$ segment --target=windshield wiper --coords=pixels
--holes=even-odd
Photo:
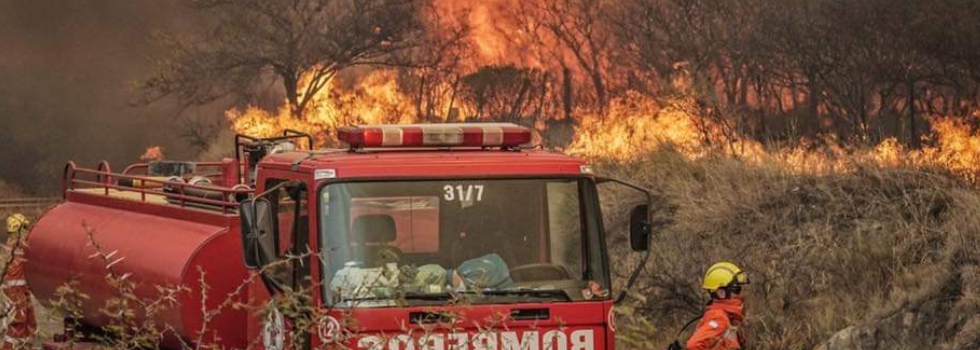
[[[368,301],[389,301],[402,299],[407,300],[435,300],[433,301],[449,300],[453,299],[453,295],[447,292],[433,293],[405,292],[407,293],[395,294],[388,296],[375,296],[355,297],[345,298],[341,301],[347,302]]]
[[[488,289],[476,291],[470,291],[466,294],[486,295],[493,296],[522,295],[545,298],[555,298],[560,299],[563,301],[572,301],[571,296],[566,291],[558,289],[543,289],[521,288],[511,288],[507,289]]]
[[[409,292],[388,296],[372,296],[357,298],[344,298],[344,302],[397,300],[401,299],[408,300],[438,301],[453,300],[460,299],[460,295],[471,296],[529,296],[539,298],[553,298],[562,301],[572,301],[571,297],[566,291],[557,289],[508,288],[510,289],[491,289],[441,292],[435,293],[429,293]]]
[[[450,300],[454,299],[454,295],[448,292],[428,293],[408,292],[401,295],[404,299],[411,300]]]

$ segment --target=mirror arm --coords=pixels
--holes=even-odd
[[[628,293],[632,288],[640,274],[644,269],[651,254],[651,250],[648,249],[641,260],[639,265],[634,269],[629,278],[627,284],[617,297],[614,302],[614,304],[619,304],[626,298]]]
[[[627,187],[642,193],[646,196],[648,208],[652,208],[654,203],[653,202],[653,196],[651,192],[647,189],[631,183],[616,179],[612,178],[600,177],[596,177],[596,183],[599,184],[610,182],[616,183]]]
[[[646,203],[648,208],[653,208],[654,204],[653,200],[653,196],[650,190],[631,183],[616,179],[612,178],[600,177],[596,177],[596,184],[601,184],[611,182],[622,185],[642,193],[646,196]],[[645,225],[647,225],[647,231],[650,231],[652,228],[652,221],[649,215],[650,213],[648,212],[648,216]]]

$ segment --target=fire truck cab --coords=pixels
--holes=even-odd
[[[249,339],[261,339],[266,349],[282,349],[298,341],[314,348],[329,343],[370,350],[435,349],[548,349],[577,350],[614,348],[613,293],[597,185],[591,166],[578,159],[546,151],[524,148],[531,140],[530,130],[511,124],[460,124],[446,125],[363,126],[340,129],[339,136],[349,149],[313,152],[284,152],[266,156],[257,164],[256,195],[240,208],[245,265],[262,273],[263,278],[250,289],[251,295],[269,300],[269,312],[249,319]],[[648,204],[633,209],[632,240],[634,250],[645,250],[650,232]]]
[[[49,210],[31,230],[26,271],[29,286],[40,301],[65,300],[65,290],[76,290],[87,299],[71,314],[65,334],[44,346],[51,349],[73,348],[80,341],[104,341],[112,337],[85,335],[154,328],[160,332],[159,348],[201,347],[282,349],[347,348],[377,350],[577,350],[614,348],[613,305],[622,299],[644,264],[637,266],[626,285],[614,294],[597,185],[611,181],[637,191],[644,198],[629,212],[631,249],[649,254],[650,192],[614,179],[597,178],[583,160],[530,147],[530,130],[513,124],[468,124],[381,125],[340,128],[338,136],[344,148],[324,150],[297,150],[301,140],[312,146],[312,136],[290,131],[273,138],[236,137],[236,157],[218,162],[160,162],[132,165],[117,174],[104,162],[92,170],[67,164],[63,184],[65,201]],[[120,305],[139,309],[107,314],[107,304],[112,311]]]

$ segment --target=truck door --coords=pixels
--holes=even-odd
[[[278,215],[280,238],[280,256],[289,260],[282,268],[271,272],[275,274],[274,278],[281,283],[283,288],[274,298],[290,300],[286,304],[289,309],[279,310],[287,319],[288,325],[309,324],[311,298],[310,261],[312,253],[309,243],[309,198],[306,184],[293,187],[281,187],[269,198],[276,206],[275,210]],[[293,343],[287,348],[296,349],[309,349],[309,331],[293,327],[285,331],[289,334],[287,340]],[[289,180],[279,179],[268,179],[265,189]]]
[[[281,275],[279,281],[288,281],[287,286],[294,291],[310,287],[309,270],[309,222],[308,193],[305,185],[292,188],[281,187],[270,198],[276,205],[278,217],[281,247],[280,255],[290,260],[288,271],[278,271],[287,275]],[[271,179],[266,181],[266,189],[287,180]]]

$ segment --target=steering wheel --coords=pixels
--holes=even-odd
[[[571,278],[571,275],[565,267],[560,265],[547,263],[532,263],[518,266],[510,269],[511,278],[516,282],[527,282],[553,280],[566,280]]]

